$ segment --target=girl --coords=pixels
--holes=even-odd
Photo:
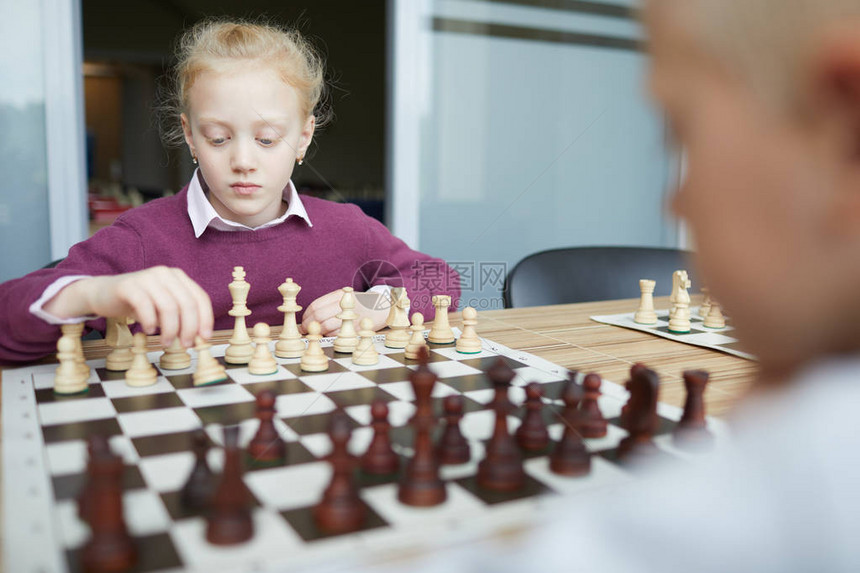
[[[302,287],[298,301],[304,308],[302,326],[316,319],[328,335],[339,329],[339,288],[352,285],[358,292],[406,286],[413,309],[433,319],[432,294],[459,295],[459,275],[443,262],[410,249],[377,221],[364,215],[357,206],[299,196],[290,178],[295,164],[302,163],[318,122],[316,112],[324,87],[322,61],[300,35],[271,26],[239,22],[207,21],[186,32],[179,47],[172,112],[177,130],[166,139],[184,141],[197,167],[190,183],[175,196],[153,201],[120,216],[114,224],[72,248],[67,258],[54,269],[43,269],[0,286],[0,362],[32,360],[54,352],[60,324],[87,321],[88,326],[103,331],[105,316],[133,316],[148,335],[159,331],[164,346],[178,337],[184,346],[191,347],[195,335],[210,338],[213,329],[232,329],[231,300],[227,286],[234,266],[244,266],[251,288],[247,306],[254,312],[247,322],[279,324],[284,316],[276,308],[283,302],[277,287],[289,276]],[[383,326],[389,310],[357,307],[356,312],[373,320],[376,330]]]

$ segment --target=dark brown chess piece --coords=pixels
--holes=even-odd
[[[431,396],[437,377],[428,367],[429,353],[425,346],[419,350],[419,367],[409,375],[415,396],[416,411],[411,421],[415,434],[412,457],[407,463],[398,490],[398,500],[407,505],[425,507],[441,504],[448,498],[445,483],[439,478],[439,465],[432,439],[432,431],[435,424],[435,415]]]
[[[252,463],[261,465],[276,464],[286,459],[286,445],[279,435],[274,423],[276,395],[272,390],[264,390],[256,396],[256,416],[259,420],[259,428],[255,435],[250,442],[248,448],[248,454]]]
[[[221,477],[212,499],[210,512],[207,516],[207,528],[206,537],[209,542],[216,545],[231,545],[245,542],[253,536],[254,528],[251,512],[252,497],[243,480],[242,453],[238,445],[239,426],[224,427],[224,466]]]
[[[630,378],[625,383],[625,387],[630,393],[631,387],[631,381],[635,376],[640,375],[642,371],[647,368],[641,363],[635,363],[630,370]],[[623,428],[627,426],[626,417],[630,408],[630,397],[624,405],[621,410],[619,418],[619,425]]]
[[[471,459],[471,451],[469,443],[463,435],[460,428],[460,421],[463,416],[463,398],[459,395],[451,395],[446,397],[443,403],[445,414],[445,426],[437,448],[439,463],[445,465],[454,465],[466,463]]]
[[[374,435],[365,453],[361,459],[361,467],[364,472],[375,475],[386,475],[396,473],[399,469],[400,462],[399,458],[392,448],[389,434],[391,425],[388,420],[389,410],[385,402],[381,400],[375,400],[371,406],[372,426],[374,430]]]
[[[495,491],[516,491],[525,485],[525,474],[522,455],[516,443],[508,430],[507,417],[512,408],[507,395],[509,385],[515,374],[502,358],[498,358],[486,373],[495,387],[495,394],[492,405],[495,412],[495,422],[493,434],[487,443],[485,458],[478,465],[477,481],[478,486]]]
[[[600,393],[601,380],[599,375],[591,373],[585,376],[583,383],[584,394],[580,403],[577,425],[580,435],[584,438],[600,438],[607,435],[607,422],[599,409],[598,400]]]
[[[628,384],[630,398],[627,405],[628,410],[624,418],[625,428],[628,432],[628,436],[621,440],[617,450],[618,458],[626,462],[635,462],[639,460],[657,454],[658,450],[652,439],[659,423],[659,419],[656,412],[657,408],[659,377],[654,371],[644,367],[636,368],[631,370],[631,378]]]
[[[332,452],[327,458],[333,469],[331,481],[324,491],[322,499],[313,509],[314,520],[321,531],[328,533],[345,533],[355,531],[361,528],[366,519],[367,510],[359,495],[357,485],[354,478],[355,458],[348,452],[347,445],[351,436],[351,430],[346,412],[339,410],[332,413],[329,432],[332,443]]]
[[[88,513],[91,505],[92,489],[95,483],[92,471],[94,460],[96,457],[110,453],[109,443],[106,437],[100,434],[96,434],[89,437],[87,441],[88,459],[86,469],[85,480],[77,499],[78,509],[78,515],[81,520],[85,522],[89,522]]]
[[[557,474],[568,476],[578,476],[588,474],[591,468],[591,457],[578,431],[579,412],[578,408],[582,396],[581,389],[572,376],[566,385],[562,395],[562,399],[565,405],[562,414],[562,418],[564,427],[562,436],[550,456],[550,470]]]
[[[524,451],[542,451],[546,449],[550,442],[548,431],[542,415],[544,405],[542,399],[543,394],[540,384],[532,382],[525,387],[526,397],[525,407],[526,411],[521,423],[515,434],[517,443]]]
[[[704,392],[709,379],[708,372],[700,370],[693,370],[682,373],[687,393],[683,415],[673,431],[673,441],[675,445],[682,448],[697,449],[704,449],[713,445],[713,436],[707,428],[705,415]]]
[[[180,502],[185,508],[195,512],[201,512],[209,508],[216,483],[215,477],[208,464],[207,455],[209,448],[209,440],[204,430],[198,429],[192,435],[192,447],[195,457],[195,462],[187,480],[180,493]]]
[[[92,535],[82,549],[80,554],[82,569],[87,572],[100,573],[126,571],[137,563],[137,549],[128,533],[123,514],[122,480],[124,465],[122,458],[113,454],[109,449],[102,452],[97,451],[91,461],[92,466],[91,477],[93,481],[87,504],[86,512]]]

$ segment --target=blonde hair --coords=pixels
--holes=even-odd
[[[805,60],[812,55],[816,38],[823,28],[860,18],[860,0],[680,0],[690,3],[696,21],[693,25],[698,29],[704,42],[703,46],[736,73],[769,103],[782,107],[796,107],[800,104],[797,89]]]
[[[285,82],[295,88],[298,93],[302,114],[306,117],[314,114],[317,128],[327,123],[331,115],[328,103],[323,58],[297,30],[287,30],[271,23],[209,19],[194,25],[179,38],[176,51],[177,60],[171,84],[161,95],[157,113],[162,137],[167,145],[182,146],[185,142],[179,116],[188,111],[188,94],[198,76],[203,72],[217,70],[220,66],[242,62],[258,62],[274,66]]]

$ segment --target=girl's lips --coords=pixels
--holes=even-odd
[[[230,187],[235,190],[238,194],[243,195],[249,195],[254,193],[261,186],[250,184],[235,184]]]

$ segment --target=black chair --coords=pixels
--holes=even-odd
[[[671,293],[672,273],[679,269],[687,269],[694,287],[695,283],[689,266],[691,253],[675,249],[640,247],[576,247],[543,251],[530,255],[519,262],[506,277],[503,295],[505,309],[509,308],[629,298],[640,296],[639,279],[656,279],[655,296],[666,296]]]

